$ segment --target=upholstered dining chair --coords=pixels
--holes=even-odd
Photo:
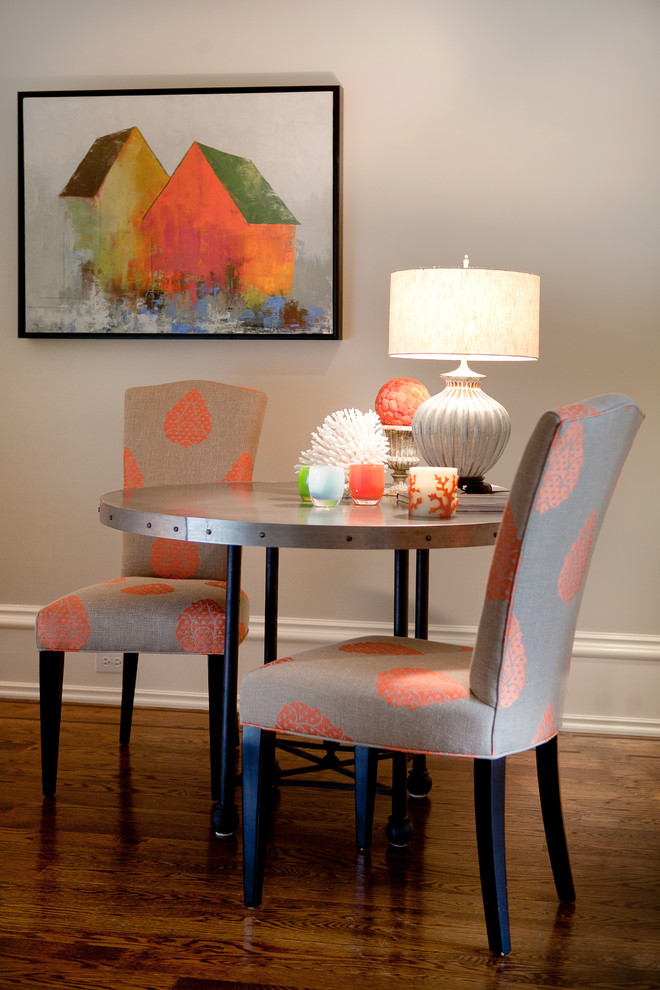
[[[53,796],[56,787],[65,652],[123,652],[123,672],[119,743],[129,744],[139,654],[207,654],[212,798],[217,801],[219,782],[219,730],[222,699],[222,665],[224,646],[227,548],[154,538],[124,533],[121,576],[70,593],[39,610],[36,622],[36,636],[39,655],[42,779],[44,796]],[[261,391],[208,381],[191,380],[127,389],[124,400],[124,489],[191,482],[251,481],[267,400]],[[239,639],[248,634],[249,598],[241,591]]]
[[[575,895],[564,830],[559,787],[557,740],[577,618],[590,558],[610,497],[643,415],[632,400],[620,394],[608,394],[544,413],[530,438],[514,481],[495,547],[473,654],[444,643],[384,636],[362,638],[316,648],[265,666],[244,676],[240,692],[243,758],[244,902],[253,907],[261,902],[265,854],[267,801],[263,800],[275,735],[315,736],[355,745],[357,844],[369,846],[374,804],[375,766],[379,751],[470,757],[474,758],[474,792],[478,856],[489,948],[502,956],[510,951],[504,832],[505,765],[508,756],[534,748],[546,839],[558,897],[570,903]]]

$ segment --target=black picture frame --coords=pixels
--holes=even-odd
[[[19,337],[89,339],[341,339],[340,182],[340,87],[336,85],[18,92],[19,255]]]

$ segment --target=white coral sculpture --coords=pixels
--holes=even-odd
[[[351,464],[362,463],[386,464],[389,451],[389,443],[378,415],[372,409],[365,413],[355,409],[343,409],[328,415],[321,426],[311,435],[311,448],[300,453],[300,464],[315,465],[325,464],[343,466],[346,470]]]

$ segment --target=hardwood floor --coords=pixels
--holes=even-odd
[[[500,990],[504,988],[656,988],[660,987],[658,741],[565,734],[560,742],[565,817],[577,892],[574,908],[557,904],[545,848],[535,781],[533,754],[509,759],[507,793],[508,867],[513,953],[499,960],[488,954],[480,897],[471,797],[471,760],[429,760],[434,783],[430,798],[410,802],[416,837],[406,851],[389,848],[382,829],[389,813],[387,797],[378,797],[373,848],[362,855],[354,847],[352,794],[311,788],[284,788],[273,792],[274,814],[263,907],[248,911],[241,902],[241,836],[223,840],[211,836],[206,725],[202,713],[137,709],[130,751],[119,749],[117,709],[69,704],[64,710],[57,799],[42,803],[40,787],[38,707],[30,702],[0,701],[0,988],[96,988],[102,990],[216,990],[260,988],[271,990],[347,990],[397,987]]]

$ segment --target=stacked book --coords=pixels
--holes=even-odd
[[[509,496],[509,489],[493,485],[490,493],[466,493],[458,489],[458,506],[456,511],[475,511],[498,512],[503,511]],[[400,504],[407,505],[409,500],[408,492],[397,494],[397,499]]]

